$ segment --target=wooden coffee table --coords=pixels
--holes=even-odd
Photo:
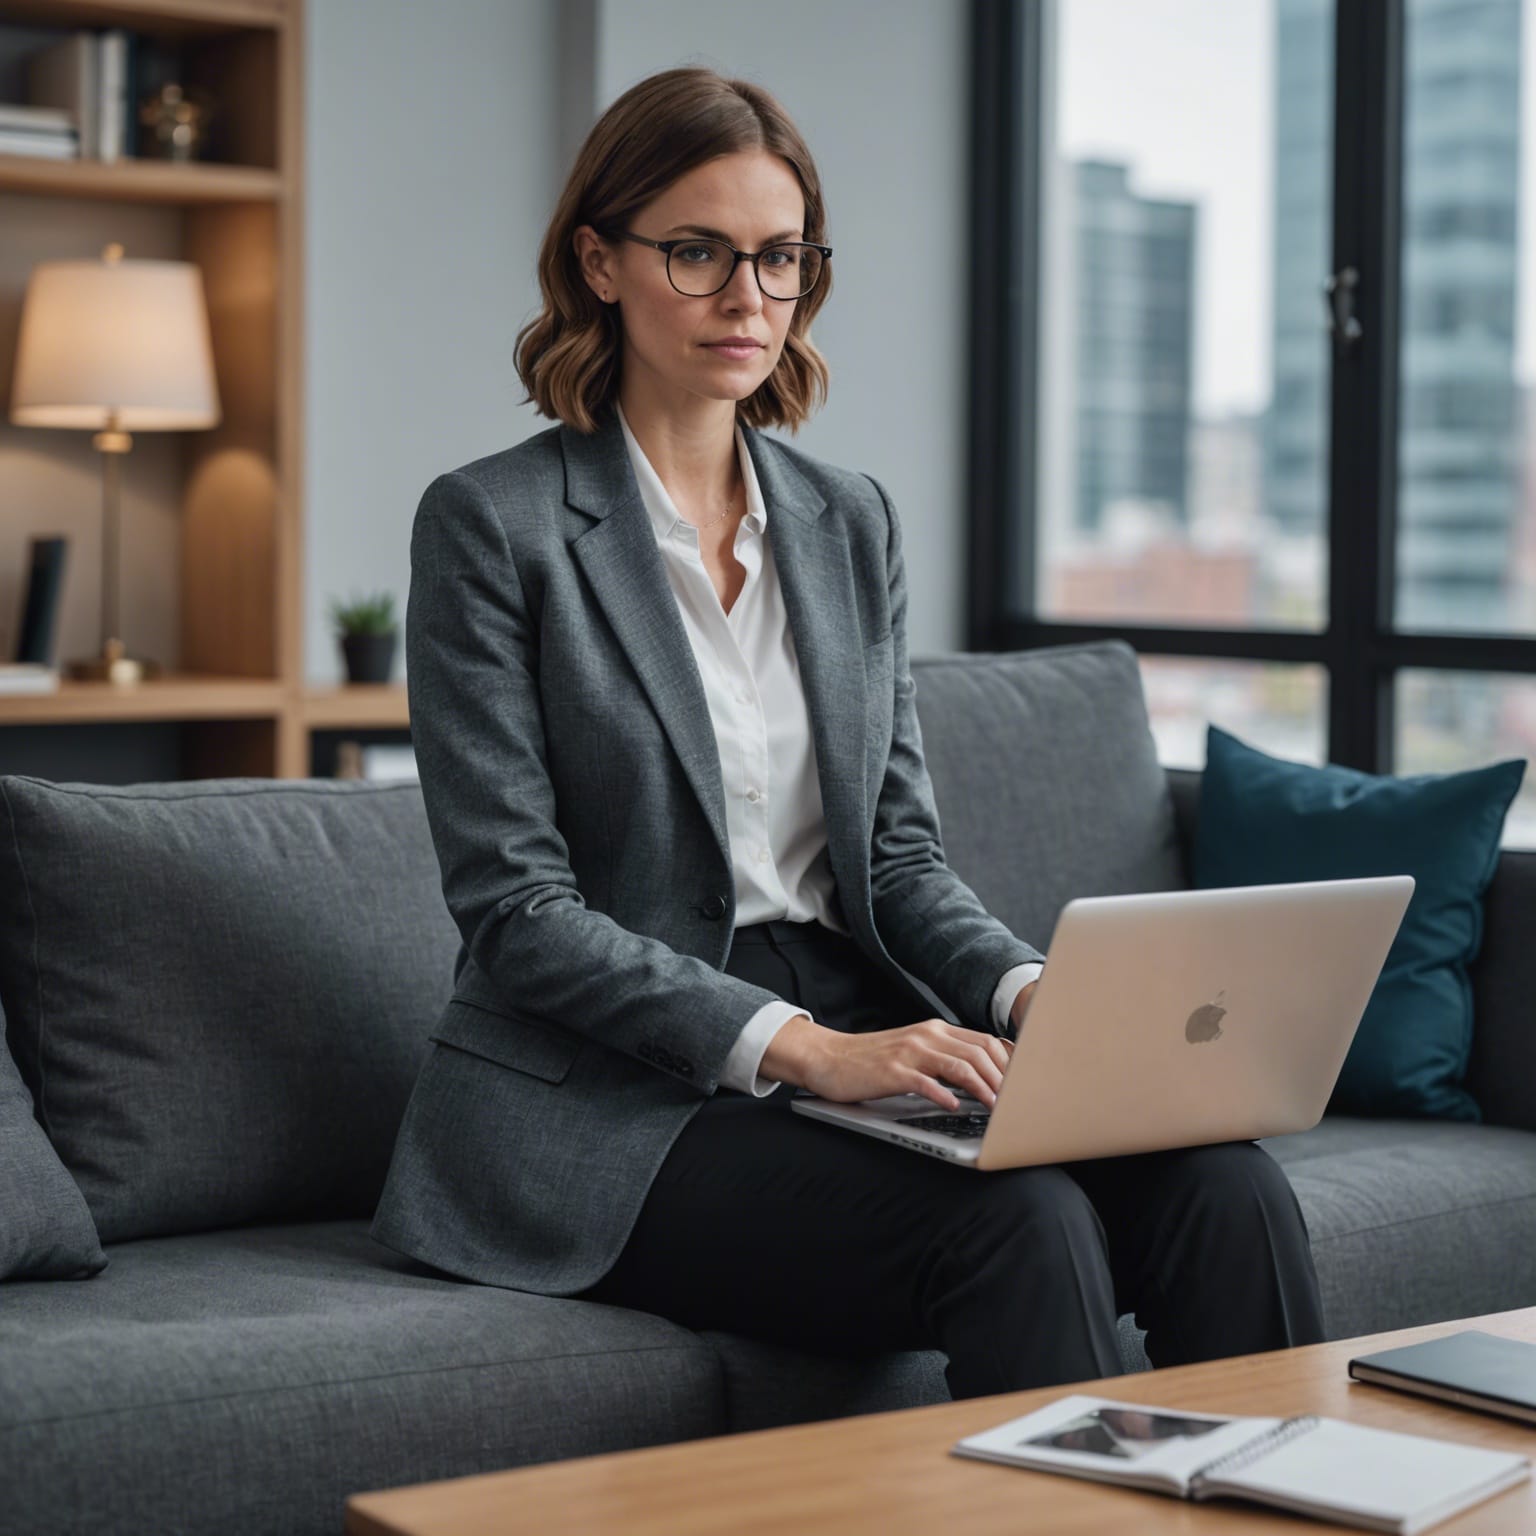
[[[511,1533],[622,1533],[626,1536],[774,1533],[900,1536],[1019,1536],[1023,1533],[1243,1533],[1303,1536],[1307,1530],[1345,1530],[1233,1503],[1196,1505],[1171,1498],[951,1456],[948,1449],[961,1438],[1032,1410],[1072,1390],[1187,1410],[1282,1416],[1312,1413],[1525,1454],[1536,1460],[1536,1428],[1349,1381],[1345,1364],[1352,1355],[1475,1327],[1536,1343],[1536,1307],[1345,1341],[1065,1386],[603,1455],[357,1496],[346,1505],[347,1536],[505,1536]],[[1453,1536],[1536,1533],[1536,1483],[1527,1482],[1435,1529]]]

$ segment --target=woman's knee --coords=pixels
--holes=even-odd
[[[1282,1167],[1264,1148],[1253,1142],[1236,1142],[1184,1149],[1180,1156],[1180,1171],[1185,1185],[1198,1193],[1202,1205],[1220,1212],[1227,1221],[1247,1217],[1267,1226],[1277,1223],[1305,1225],[1295,1193]]]
[[[1045,1249],[1056,1242],[1071,1243],[1087,1240],[1102,1246],[1104,1235],[1100,1218],[1083,1189],[1058,1166],[1040,1166],[991,1171],[976,1175],[980,1186],[972,1203],[975,1219]]]

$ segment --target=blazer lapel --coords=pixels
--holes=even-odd
[[[611,628],[626,653],[702,807],[727,867],[730,863],[722,778],[717,748],[703,686],[641,497],[616,414],[610,412],[604,424],[591,436],[561,427],[568,504],[599,521],[576,537],[571,547]]]
[[[767,509],[767,539],[783,594],[810,718],[831,861],[848,898],[868,877],[868,828],[866,822],[865,734],[866,700],[862,639],[858,627],[852,559],[845,532],[837,520],[824,518],[825,499],[759,431],[746,427],[745,435]]]

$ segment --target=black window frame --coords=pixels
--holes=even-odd
[[[971,0],[970,204],[973,235],[969,329],[969,531],[966,644],[972,650],[1018,650],[1104,638],[1122,638],[1146,656],[1309,664],[1322,668],[1327,684],[1327,760],[1379,774],[1394,768],[1394,678],[1403,669],[1536,675],[1536,636],[1394,631],[1399,382],[1405,0],[1336,0],[1332,272],[1356,271],[1354,311],[1363,331],[1343,352],[1335,341],[1330,381],[1327,624],[1318,632],[1043,620],[1034,610],[1038,439],[1041,156],[1045,36],[1042,0]],[[1318,314],[1326,316],[1320,272]]]

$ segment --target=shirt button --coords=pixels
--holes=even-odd
[[[750,787],[746,793],[746,799],[750,802],[756,804],[761,798],[761,792],[755,787]]]
[[[757,861],[760,863],[765,863],[769,861],[770,855],[768,848],[759,848],[757,855]]]

